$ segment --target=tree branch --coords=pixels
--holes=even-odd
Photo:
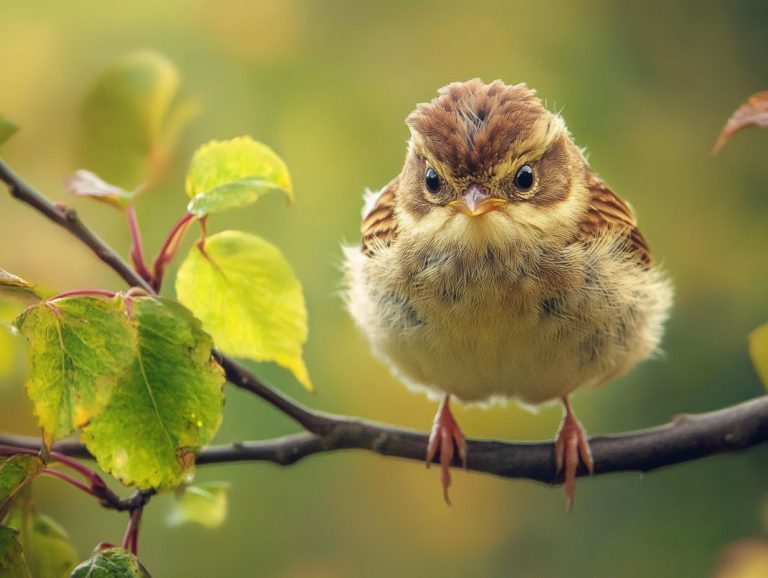
[[[624,471],[648,472],[658,468],[718,454],[739,451],[768,441],[768,395],[733,406],[705,414],[681,415],[663,426],[626,434],[592,437],[590,443],[595,463],[595,475]],[[425,434],[360,420],[324,414],[323,418],[329,430],[323,435],[306,432],[264,441],[250,441],[210,447],[201,451],[196,460],[198,465],[252,461],[266,461],[285,466],[293,464],[310,455],[350,449],[361,449],[387,456],[404,458],[420,462],[424,460],[428,438]],[[507,478],[522,478],[549,484],[562,483],[562,475],[556,475],[553,442],[514,443],[486,440],[468,440],[468,457],[466,469]],[[57,452],[80,458],[91,458],[84,445],[72,440],[65,440],[53,445]],[[40,442],[38,438],[0,434],[0,444],[39,450]],[[588,475],[582,464],[578,476]],[[455,460],[454,467],[461,467]]]
[[[327,414],[309,409],[267,385],[241,365],[215,350],[213,354],[225,370],[228,382],[256,395],[301,425],[307,432],[266,441],[242,442],[205,449],[196,457],[199,465],[239,461],[269,461],[282,465],[292,464],[309,455],[347,449],[363,449],[386,455],[422,461],[426,453],[427,436],[422,433],[400,429],[342,416]],[[597,437],[590,439],[597,474],[621,471],[647,471],[720,453],[740,450],[768,441],[768,397],[760,398],[707,414],[680,416],[667,425],[634,433]],[[512,443],[497,441],[468,440],[468,458],[467,469],[510,478],[525,478],[546,483],[559,483],[563,480],[555,474],[553,443]],[[6,183],[14,197],[30,206],[77,237],[132,287],[140,287],[152,295],[156,292],[112,248],[107,245],[81,221],[73,210],[52,203],[15,174],[4,162],[0,159],[0,179]],[[65,440],[54,445],[55,450],[74,457],[91,458],[87,449],[77,441]],[[31,438],[0,434],[0,443],[38,450],[41,441]],[[582,465],[579,476],[587,474]]]

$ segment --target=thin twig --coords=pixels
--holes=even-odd
[[[308,409],[286,395],[268,386],[240,364],[218,352],[214,349],[213,354],[224,370],[228,381],[238,387],[256,395],[291,418],[308,431],[322,436],[332,430],[335,426],[334,416]]]

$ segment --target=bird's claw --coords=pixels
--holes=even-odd
[[[450,410],[448,397],[446,397],[436,414],[427,447],[426,464],[428,468],[439,451],[439,461],[441,469],[441,480],[443,488],[444,499],[447,504],[451,504],[448,491],[451,484],[450,466],[452,465],[455,450],[458,450],[458,455],[462,465],[466,468],[467,458],[466,442],[464,435]]]
[[[556,471],[559,475],[564,469],[564,485],[566,497],[566,506],[569,512],[572,506],[575,487],[576,473],[580,462],[584,463],[590,475],[594,474],[594,464],[591,451],[584,428],[571,411],[570,405],[566,401],[566,414],[556,437],[555,448]]]

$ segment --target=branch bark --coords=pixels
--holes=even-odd
[[[228,382],[256,395],[298,423],[306,432],[270,440],[243,442],[207,448],[197,456],[199,465],[240,461],[268,461],[283,465],[292,464],[310,455],[348,449],[362,449],[385,455],[420,461],[424,459],[428,439],[425,434],[347,417],[322,413],[307,408],[269,386],[237,362],[214,350],[213,354],[225,370]],[[768,397],[763,397],[704,415],[680,415],[664,426],[632,433],[590,438],[596,475],[622,471],[647,471],[720,453],[737,451],[768,441]],[[515,443],[496,441],[468,440],[468,469],[508,478],[524,478],[551,484],[563,481],[555,472],[553,446],[551,442]],[[30,206],[78,238],[131,287],[140,287],[152,295],[156,292],[122,258],[79,219],[74,211],[50,201],[14,173],[4,162],[0,159],[0,179],[6,183],[14,197]],[[77,441],[65,440],[54,445],[55,450],[74,457],[91,458],[86,448]],[[0,434],[0,443],[35,449],[40,448],[40,440],[33,438]],[[583,465],[577,474],[582,476],[587,473]]]
[[[717,454],[739,451],[768,441],[768,395],[733,406],[704,414],[685,414],[660,427],[625,434],[591,437],[590,444],[595,462],[595,475],[624,471],[648,472],[661,467],[698,459]],[[264,441],[249,441],[209,447],[196,456],[198,465],[252,461],[268,461],[284,466],[293,464],[310,455],[353,449],[368,450],[382,455],[424,461],[428,436],[422,433],[340,416],[323,414],[327,430],[323,435],[307,432]],[[501,441],[469,439],[466,469],[506,478],[522,478],[549,484],[562,483],[562,476],[555,473],[554,450],[552,442],[513,443]],[[91,457],[83,445],[73,439],[56,443],[54,450],[80,459]],[[40,448],[40,439],[0,434],[0,444],[35,449]],[[578,476],[588,475],[582,464]],[[456,460],[453,467],[461,467]]]

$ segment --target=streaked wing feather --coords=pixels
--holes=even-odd
[[[592,195],[586,215],[580,225],[582,235],[581,240],[585,242],[591,242],[599,238],[606,232],[612,230],[621,232],[626,241],[625,250],[646,268],[650,268],[652,261],[650,250],[645,239],[637,227],[637,222],[630,206],[610,189],[604,182],[595,175],[591,175],[587,185]]]
[[[373,254],[377,247],[391,245],[397,237],[397,224],[395,216],[395,198],[400,178],[396,178],[382,190],[371,209],[363,219],[361,226],[361,239],[362,251],[369,256]]]

